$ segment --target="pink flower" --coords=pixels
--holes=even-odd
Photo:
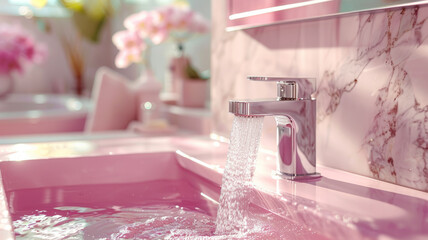
[[[190,9],[181,7],[172,7],[173,10],[171,11],[170,20],[170,25],[172,30],[187,30],[189,25],[191,24],[194,13]]]
[[[139,34],[141,38],[145,38],[149,36],[151,32],[153,27],[152,20],[153,17],[151,13],[152,12],[142,11],[141,12],[131,15],[124,20],[124,26],[129,30],[135,32]]]
[[[191,22],[188,27],[190,31],[198,33],[204,33],[208,31],[209,25],[207,21],[199,14],[194,14]]]
[[[124,49],[120,51],[116,57],[115,61],[115,65],[119,68],[124,68],[128,67],[131,63],[141,62],[142,60],[142,53],[138,49],[132,48],[130,49]]]
[[[157,45],[163,42],[168,39],[169,34],[169,30],[168,32],[167,28],[157,28],[159,29],[154,29],[150,36],[151,41],[156,45]]]
[[[156,45],[166,41],[171,36],[176,39],[177,33],[171,33],[173,32],[181,32],[177,40],[181,41],[195,33],[203,33],[207,31],[208,25],[205,19],[200,15],[188,9],[190,8],[170,5],[151,11],[144,11],[131,15],[125,19],[124,24],[127,29],[138,33],[141,38],[148,38]]]
[[[14,71],[23,72],[24,66],[33,63],[39,63],[45,58],[47,54],[47,50],[45,45],[40,44],[36,44],[33,38],[18,25],[14,25],[0,24],[0,36],[2,36],[0,39],[0,74],[9,74]]]
[[[124,31],[120,31],[114,34],[112,38],[113,43],[114,43],[119,50],[128,49],[126,50],[135,49],[141,51],[142,51],[146,48],[146,44],[136,31],[125,30]]]
[[[167,23],[165,20],[165,15],[160,12],[156,11],[146,12],[148,11],[143,11],[136,14],[131,15],[125,19],[124,24],[127,29],[131,31],[135,31],[142,38],[149,38],[155,45],[159,44],[167,39],[169,33],[167,30]]]
[[[151,42],[156,45],[171,39],[177,42],[181,42],[188,39],[193,35],[199,33],[205,33],[208,29],[208,23],[202,16],[185,7],[170,5],[151,11],[144,11],[128,16],[124,21],[124,25],[127,30],[121,31],[114,34],[112,38],[113,42],[120,51],[116,58],[116,66],[121,68],[126,67],[133,62],[138,62],[142,61],[142,55],[148,45],[145,44]]]
[[[116,47],[120,50],[115,60],[115,65],[120,68],[124,68],[128,67],[131,63],[138,62],[142,62],[142,54],[144,50],[145,50],[147,46],[143,39],[139,35],[136,31],[125,30],[116,33],[113,35],[112,40]]]
[[[14,54],[8,51],[0,50],[0,74],[9,75],[12,70],[16,70],[19,72],[21,72],[21,66],[18,61],[18,58],[15,57]]]
[[[166,12],[159,10],[158,11],[154,11],[150,12],[152,23],[152,30],[157,28],[158,29],[166,29],[168,26],[168,15]]]

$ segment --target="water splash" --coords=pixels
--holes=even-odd
[[[264,223],[263,219],[281,223],[274,220],[275,216],[270,213],[260,213],[249,221],[252,227],[248,230],[226,235],[214,235],[215,227],[215,219],[198,208],[187,208],[169,204],[151,205],[135,207],[123,207],[115,206],[111,208],[95,208],[68,206],[51,208],[40,211],[21,212],[22,217],[14,221],[14,227],[17,240],[23,239],[47,240],[68,239],[83,240],[87,239],[110,240],[125,240],[154,239],[177,240],[227,240],[234,239],[238,240],[249,239],[253,240],[264,239],[298,239],[283,234],[289,229],[276,228]]]
[[[216,224],[216,229],[215,233],[219,235],[232,234],[246,230],[247,226],[247,218],[246,213],[248,212],[249,202],[248,198],[255,166],[255,162],[258,150],[263,121],[263,117],[244,117],[236,116],[233,123],[227,160],[222,182],[222,186],[220,198],[220,204],[217,215]]]
[[[16,239],[41,239],[45,240],[50,239],[54,240],[61,239],[109,239],[113,240],[136,239],[178,239],[190,236],[203,236],[212,235],[214,230],[214,219],[199,209],[188,209],[183,207],[163,204],[128,208],[120,207],[95,209],[84,207],[59,207],[31,213],[26,213],[19,219],[13,222],[16,235]]]

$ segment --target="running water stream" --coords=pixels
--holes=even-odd
[[[216,234],[223,235],[234,234],[246,230],[247,226],[247,218],[246,213],[248,212],[249,202],[248,198],[251,187],[252,178],[254,173],[258,149],[260,140],[263,121],[263,117],[245,117],[235,116],[233,123],[227,160],[222,180],[222,186],[216,222]]]

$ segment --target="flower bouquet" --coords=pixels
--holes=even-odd
[[[194,92],[190,95],[193,99],[198,98],[197,102],[203,102],[195,105],[194,107],[199,107],[205,103],[207,85],[206,81],[193,81],[199,86],[195,93],[194,87],[186,87],[184,82],[190,79],[201,79],[200,75],[193,67],[189,59],[183,55],[183,42],[198,34],[205,33],[208,29],[208,23],[201,15],[191,10],[189,7],[180,5],[169,5],[150,11],[142,11],[135,14],[131,15],[124,20],[124,25],[126,30],[120,31],[114,34],[112,40],[119,50],[119,52],[115,60],[116,67],[125,68],[134,63],[143,63],[146,67],[146,72],[152,74],[150,70],[149,51],[151,45],[157,45],[167,41],[176,43],[180,52],[180,57],[172,59],[170,67],[172,78],[173,91],[178,92],[179,103],[181,98],[190,94],[184,94],[185,88]]]
[[[151,44],[157,45],[169,40],[178,44],[181,51],[183,48],[181,44],[196,34],[204,33],[208,30],[208,25],[206,21],[203,17],[186,6],[168,5],[152,11],[142,11],[135,14],[131,15],[124,20],[124,25],[126,29],[118,32],[113,35],[113,42],[120,51],[116,58],[115,63],[117,67],[124,68],[128,66],[132,63],[137,63],[144,62],[147,66],[149,63],[147,56],[144,59],[144,54],[149,48]]]
[[[16,73],[23,73],[31,65],[35,63],[40,63],[46,55],[47,51],[46,46],[42,44],[37,44],[29,33],[27,32],[19,25],[0,24],[0,96],[3,96],[13,91],[13,75]]]

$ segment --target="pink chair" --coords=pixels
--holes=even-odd
[[[112,70],[106,67],[101,67],[96,74],[92,95],[94,106],[93,111],[89,115],[85,125],[85,132],[94,132],[126,129],[129,123],[137,119],[136,104],[136,93],[131,89],[129,84],[130,82],[127,78]]]

